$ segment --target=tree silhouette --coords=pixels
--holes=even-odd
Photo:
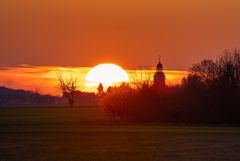
[[[152,79],[153,73],[150,72],[150,68],[146,67],[139,67],[135,72],[131,73],[130,78],[131,86],[137,89],[139,89],[143,86],[141,85],[147,85],[151,86],[153,83],[153,77]]]
[[[98,93],[100,96],[103,95],[104,91],[104,88],[102,83],[100,83],[97,89],[98,91]]]
[[[75,102],[75,93],[76,93],[79,82],[77,78],[75,78],[77,77],[72,75],[69,77],[64,77],[62,73],[57,73],[58,87],[61,92],[62,92],[63,96],[63,97],[67,98],[67,99],[69,103],[70,107],[73,107]]]
[[[109,86],[106,91],[108,93],[112,92],[113,87]]]

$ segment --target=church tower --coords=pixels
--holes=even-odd
[[[165,87],[165,75],[163,71],[163,66],[160,61],[160,58],[159,61],[156,67],[156,73],[154,75],[154,87],[160,89]]]

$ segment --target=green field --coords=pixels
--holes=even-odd
[[[205,127],[201,126],[197,127],[183,126],[137,125],[130,125],[111,122],[109,117],[103,115],[97,107],[81,107],[77,108],[18,108],[0,108],[0,161],[159,161],[240,161],[240,128],[232,127]]]

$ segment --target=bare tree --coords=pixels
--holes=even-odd
[[[228,50],[224,51],[223,55],[218,58],[218,59],[214,61],[209,59],[205,59],[203,60],[199,63],[195,64],[191,67],[192,74],[201,78],[201,81],[207,85],[212,86],[216,86],[217,82],[221,84],[229,87],[232,86],[240,86],[240,50],[236,49],[234,50]]]
[[[209,59],[205,59],[198,63],[193,65],[190,69],[192,73],[190,74],[191,78],[197,77],[201,78],[201,81],[207,85],[211,86],[215,79],[216,81],[218,74],[218,67],[216,63],[213,60]]]
[[[239,84],[240,78],[240,50],[236,49],[234,50],[226,50],[222,56],[218,59],[218,63],[217,61],[220,70],[219,71],[219,75],[225,79],[227,81],[237,84]]]
[[[79,81],[76,76],[71,75],[70,77],[63,77],[63,74],[61,73],[57,73],[58,87],[61,92],[62,92],[63,96],[63,97],[67,98],[67,99],[69,103],[70,107],[73,107],[75,102],[75,93],[76,93],[79,82]]]
[[[153,83],[153,79],[152,81],[153,75],[153,71],[150,69],[146,67],[143,67],[139,68],[139,69],[135,71],[130,74],[130,78],[131,86],[132,84],[134,88],[139,89],[144,85],[146,85],[151,86]]]

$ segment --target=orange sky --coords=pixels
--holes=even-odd
[[[238,0],[136,0],[48,0],[1,0],[0,5],[0,64],[10,65],[25,64],[52,66],[92,66],[99,63],[109,62],[118,64],[128,69],[144,65],[150,65],[155,64],[158,55],[161,55],[163,63],[167,69],[174,69],[185,70],[192,64],[206,57],[214,58],[227,48],[240,47],[240,1]]]
[[[38,66],[22,65],[17,67],[9,67],[11,66],[0,67],[0,86],[4,86],[16,89],[22,89],[34,91],[36,90],[44,94],[58,95],[60,94],[57,88],[56,73],[60,72],[64,74],[72,74],[76,75],[79,79],[79,90],[84,91],[91,92],[95,92],[97,89],[97,87],[89,88],[85,86],[85,78],[91,67],[61,67],[57,66],[53,67],[45,66]],[[168,84],[176,84],[180,83],[182,78],[188,73],[184,71],[165,71],[166,75],[166,79]],[[132,77],[137,78],[136,81],[141,81],[143,77],[135,77],[146,73],[146,71],[140,73],[135,70],[127,70],[131,82],[133,80]],[[148,70],[149,73],[153,74],[154,70]],[[148,80],[149,76],[152,78],[152,75],[149,75],[146,77]]]

